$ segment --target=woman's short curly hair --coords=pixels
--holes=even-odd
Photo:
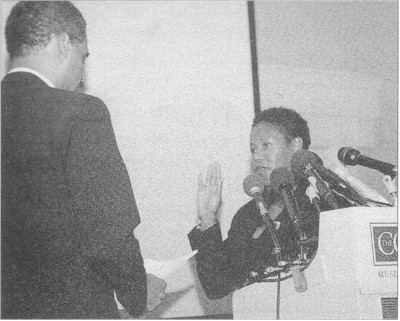
[[[294,138],[298,137],[302,138],[303,142],[303,149],[308,149],[311,142],[309,130],[307,123],[297,112],[292,109],[281,107],[274,107],[267,109],[260,112],[256,115],[253,121],[253,127],[260,123],[269,123],[275,125],[284,136],[287,142],[291,142]]]
[[[40,46],[46,46],[49,42],[53,34],[58,35],[64,32],[68,34],[72,42],[82,43],[86,38],[86,23],[80,11],[69,1],[20,1],[12,9],[6,23],[5,32],[7,48],[11,58],[25,55],[33,48]]]

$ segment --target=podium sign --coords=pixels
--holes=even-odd
[[[355,236],[355,246],[356,252],[355,256],[356,262],[356,277],[362,294],[381,294],[397,292],[397,283],[398,239],[397,224],[396,217],[393,217],[393,209],[389,208],[360,208],[358,215],[359,220],[356,225]]]
[[[398,237],[397,224],[393,223],[392,224],[388,223],[384,224],[385,223],[371,223],[371,233],[373,241],[374,255],[374,265],[396,265],[398,258]]]

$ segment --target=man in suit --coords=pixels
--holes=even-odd
[[[155,305],[164,294],[165,282],[152,276],[146,276],[139,244],[133,233],[140,220],[128,174],[117,146],[107,107],[100,99],[74,91],[82,81],[85,59],[89,56],[86,34],[86,23],[78,9],[69,2],[28,2],[16,3],[8,17],[5,30],[7,47],[10,57],[11,69],[2,82],[2,204],[1,231],[2,299],[1,306],[2,318],[67,319],[119,318],[114,292],[118,300],[132,316],[138,317],[148,308]]]

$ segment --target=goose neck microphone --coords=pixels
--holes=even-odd
[[[359,151],[354,148],[350,147],[341,147],[338,152],[338,158],[343,164],[351,166],[360,165],[369,168],[374,169],[379,171],[385,175],[389,175],[393,178],[397,176],[398,170],[396,166],[391,164],[374,159],[367,156],[362,155]]]
[[[320,157],[314,153],[306,150],[299,150],[293,154],[290,163],[292,171],[294,175],[297,179],[307,179],[313,187],[317,190],[320,195],[332,209],[337,209],[338,205],[334,197],[332,192],[328,186],[325,182],[321,177],[318,171],[321,168],[323,168],[323,163]]]

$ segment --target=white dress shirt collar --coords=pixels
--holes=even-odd
[[[17,67],[19,68],[14,68],[9,71],[8,74],[18,72],[25,72],[33,74],[40,78],[42,81],[46,83],[49,87],[56,88],[55,86],[49,79],[39,72],[33,69],[26,67]]]

